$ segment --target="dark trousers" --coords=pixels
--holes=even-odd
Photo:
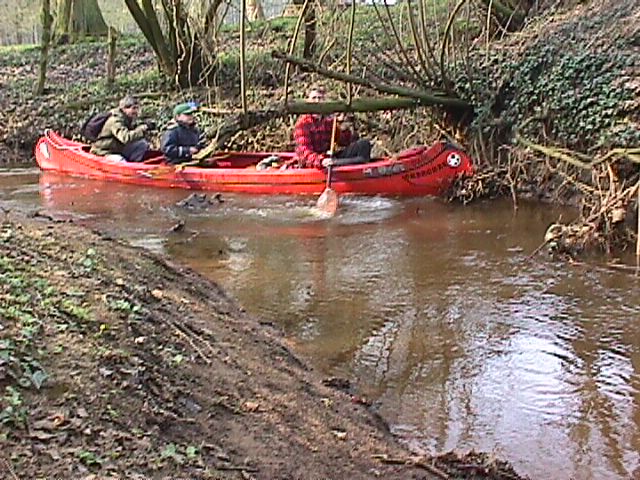
[[[126,144],[121,154],[127,161],[132,162],[139,162],[143,161],[145,154],[149,149],[149,145],[147,141],[143,139],[139,139],[128,144]]]
[[[337,152],[336,157],[338,160],[334,163],[337,165],[343,165],[363,163],[369,162],[371,157],[371,152],[372,146],[369,140],[365,139],[361,139],[352,143],[343,149]]]

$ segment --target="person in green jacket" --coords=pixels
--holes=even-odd
[[[128,162],[139,162],[143,160],[146,153],[149,149],[149,144],[144,138],[148,128],[147,124],[135,125],[139,112],[139,101],[131,96],[125,96],[119,103],[118,108],[113,109],[93,144],[91,148],[92,153],[103,156],[116,154],[121,156]]]

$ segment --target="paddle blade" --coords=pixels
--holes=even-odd
[[[330,188],[326,188],[318,199],[316,204],[317,208],[327,215],[334,216],[337,210],[339,202],[338,195],[334,190]]]

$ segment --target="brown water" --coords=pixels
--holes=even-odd
[[[223,202],[204,211],[181,209],[174,204],[189,194],[182,191],[158,190],[42,175],[31,169],[0,172],[0,192],[3,208],[38,209],[72,217],[189,264],[230,291],[247,310],[284,328],[291,344],[323,374],[352,378],[361,394],[371,399],[398,437],[416,451],[433,453],[455,449],[488,451],[511,462],[520,473],[534,479],[629,479],[640,464],[640,280],[632,275],[599,267],[556,264],[543,254],[527,258],[539,245],[547,225],[561,216],[569,219],[573,213],[524,203],[516,213],[509,202],[492,202],[462,207],[427,199],[402,200],[364,197],[345,199],[335,219],[321,219],[313,211],[314,199],[228,195]],[[186,230],[175,234],[168,230],[182,219]]]

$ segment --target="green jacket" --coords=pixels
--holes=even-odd
[[[144,135],[147,130],[147,126],[143,124],[133,128],[132,120],[125,115],[119,108],[111,110],[111,115],[105,123],[97,139],[92,145],[91,152],[98,155],[120,154],[126,145],[134,141],[144,138]]]

